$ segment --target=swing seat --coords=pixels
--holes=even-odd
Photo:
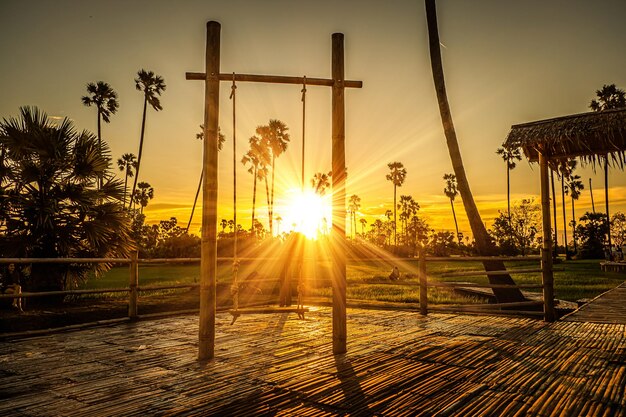
[[[249,308],[232,309],[228,312],[234,317],[230,325],[234,324],[238,317],[242,315],[251,314],[269,314],[292,313],[297,313],[299,319],[305,319],[305,313],[309,312],[309,308],[304,307],[300,308],[296,307],[251,307]]]

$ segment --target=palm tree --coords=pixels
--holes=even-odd
[[[265,180],[267,189],[267,169],[270,159],[267,147],[263,146],[262,140],[256,136],[252,136],[249,140],[250,148],[244,156],[241,161],[244,166],[249,165],[248,172],[253,175],[253,195],[252,216],[251,229],[254,234],[255,219],[256,197],[257,180]]]
[[[557,217],[556,219],[557,213],[557,206],[555,192],[554,167],[550,166],[551,188],[552,195],[553,217],[554,230],[553,232],[554,238],[554,242],[553,259],[556,260],[558,253],[558,238]]]
[[[575,200],[578,200],[584,187],[584,186],[579,175],[571,175],[567,178],[566,193],[570,195],[572,202],[572,223],[571,221],[572,229],[572,236],[574,248],[574,253],[577,253],[576,230],[575,204]]]
[[[408,241],[408,223],[411,217],[417,214],[417,212],[420,208],[419,204],[414,200],[412,196],[408,195],[401,195],[399,204],[397,206],[398,209],[401,210],[400,218],[402,223],[402,233],[404,236],[404,243],[406,244]]]
[[[271,183],[271,192],[268,203],[269,230],[271,237],[273,234],[273,225],[272,221],[273,217],[275,173],[276,169],[276,159],[286,151],[290,138],[286,124],[279,120],[271,119],[268,125],[257,127],[256,132],[261,138],[264,145],[268,147],[271,153],[271,162],[269,166],[272,172]]]
[[[204,164],[203,164],[200,177],[191,212],[189,221],[185,230],[188,232],[191,223],[193,218],[197,202],[201,188],[203,179],[204,168]],[[225,140],[225,136],[221,132],[218,126],[218,151],[222,150]],[[200,126],[201,131],[196,134],[196,139],[203,140],[204,138],[204,126],[202,123]]]
[[[22,107],[18,118],[6,118],[0,122],[0,148],[2,152],[0,175],[2,194],[0,222],[4,223],[0,243],[0,255],[5,257],[70,258],[99,258],[128,257],[133,245],[130,235],[130,219],[123,213],[121,201],[123,194],[122,182],[108,171],[109,150],[106,144],[99,144],[96,136],[86,131],[79,132],[68,118],[56,124],[44,113],[33,107]],[[109,264],[85,264],[55,265],[33,264],[29,280],[34,291],[61,290],[85,278],[87,273],[95,270],[98,276],[110,268]],[[103,178],[102,186],[98,188],[98,181]]]
[[[396,201],[397,187],[401,187],[404,182],[406,178],[407,172],[402,163],[400,162],[393,162],[388,164],[389,170],[390,168],[390,173],[386,175],[386,179],[392,182],[394,186],[394,201],[393,205],[394,209],[393,211],[394,217],[394,245],[397,245],[397,232],[396,221],[397,223]]]
[[[221,224],[222,229],[222,233],[225,234],[225,229],[228,225],[228,221],[225,219],[221,219],[220,226]]]
[[[366,223],[367,225],[367,220],[364,218],[362,218],[358,221],[361,223],[362,229],[362,237],[365,237],[365,233],[364,230]]]
[[[325,173],[319,172],[314,174],[314,176],[311,181],[312,187],[315,193],[321,196],[325,195],[326,191],[330,186],[330,179],[332,175],[332,171],[327,172],[329,173]]]
[[[122,208],[125,209],[126,198],[127,192],[128,178],[134,176],[134,171],[132,170],[136,168],[136,158],[134,154],[130,153],[126,153],[122,155],[122,157],[117,159],[117,164],[120,171],[125,171],[124,190],[122,202]]]
[[[510,223],[511,219],[510,200],[510,171],[516,167],[516,160],[521,162],[521,153],[519,148],[509,150],[502,147],[497,149],[496,153],[502,157],[506,164],[507,170],[507,200],[508,218]]]
[[[275,219],[277,226],[277,235],[280,235],[280,226],[283,220],[281,216],[279,215],[275,217]]]
[[[455,198],[458,194],[458,191],[456,177],[454,174],[444,174],[443,178],[446,182],[446,186],[443,191],[448,199],[449,197],[455,225],[457,239],[459,242],[459,246],[461,243],[461,239],[459,233],[458,224],[455,212],[454,203]]]
[[[116,113],[119,106],[117,99],[117,94],[107,82],[99,81],[96,83],[87,83],[87,92],[90,94],[82,97],[82,103],[88,107],[95,105],[97,109],[97,128],[98,148],[101,153],[102,149],[101,122],[109,123],[111,115]],[[101,186],[102,181],[100,178],[99,182],[99,186]]]
[[[352,231],[352,238],[354,239],[356,232],[356,214],[360,207],[361,198],[358,195],[354,194],[349,198],[349,205],[348,207],[352,217],[351,227]]]
[[[567,161],[565,160],[560,162],[559,169],[561,179],[562,199],[562,207],[564,230],[564,245],[566,257],[566,261],[567,260],[571,259],[567,244],[567,231],[566,208],[565,196],[566,190],[566,183],[568,179],[572,174],[577,164],[577,160],[571,160]]]
[[[603,85],[602,89],[596,91],[596,95],[599,100],[592,99],[589,106],[592,110],[598,112],[611,109],[626,107],[626,93],[622,89],[617,88],[615,84]],[[605,155],[604,162],[605,204],[607,224],[610,224],[608,189],[608,171],[609,167],[608,160],[608,155]],[[610,229],[607,234],[609,249],[612,245]]]
[[[144,141],[145,126],[147,109],[148,103],[156,111],[163,110],[159,98],[159,97],[166,88],[163,77],[155,75],[152,71],[146,71],[142,69],[136,74],[139,76],[135,79],[136,89],[144,93],[144,100],[142,120],[139,148],[137,160],[136,174],[131,195],[134,196],[139,176],[142,157],[142,153]]]
[[[479,254],[485,256],[497,254],[496,248],[489,236],[475,204],[465,171],[447,97],[442,63],[437,21],[435,0],[425,0],[431,64],[438,103],[446,140],[459,190],[476,244]],[[519,289],[507,289],[495,288],[494,292],[499,302],[506,302],[523,301],[524,297]],[[516,284],[509,275],[488,275],[491,284]],[[505,270],[504,262],[500,261],[487,261],[482,263],[486,270]]]
[[[149,183],[145,182],[139,182],[133,196],[135,203],[141,205],[140,213],[143,214],[143,209],[148,205],[149,201],[154,198],[154,189]]]

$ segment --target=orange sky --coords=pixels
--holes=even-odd
[[[449,203],[443,195],[443,174],[452,171],[441,127],[430,69],[423,2],[417,1],[275,1],[215,0],[106,2],[2,0],[0,12],[0,117],[16,116],[20,105],[36,105],[52,116],[71,117],[79,128],[96,129],[95,110],[81,105],[86,83],[102,80],[110,83],[119,94],[120,110],[102,130],[116,160],[123,152],[137,153],[142,99],[132,80],[142,67],[163,76],[168,87],[162,96],[163,112],[149,111],[141,176],[155,188],[155,197],[145,211],[150,222],[175,216],[186,225],[201,169],[201,143],[195,139],[203,112],[203,82],[185,80],[185,71],[203,71],[206,20],[218,20],[222,23],[221,71],[330,78],[330,37],[333,32],[345,33],[346,78],[364,81],[363,89],[346,91],[348,193],[362,196],[361,214],[370,222],[392,207],[393,189],[385,178],[388,162],[403,161],[409,174],[399,194],[411,194],[421,205],[420,213],[434,228],[453,230]],[[438,6],[443,59],[449,99],[470,184],[487,225],[499,210],[506,210],[506,180],[503,161],[495,153],[513,124],[585,111],[597,88],[612,82],[626,89],[626,57],[624,53],[626,4],[622,1],[529,1],[519,2],[442,0]],[[277,117],[291,128],[292,142],[286,154],[278,160],[277,215],[286,196],[285,189],[299,184],[301,127],[300,86],[240,84],[237,90],[237,125],[238,161],[255,127]],[[307,98],[306,179],[318,171],[330,171],[330,90],[324,87],[309,87]],[[220,217],[231,218],[232,123],[228,83],[222,83],[220,124],[228,142],[220,157]],[[512,200],[538,195],[538,169],[522,161],[511,175]],[[576,209],[581,214],[591,207],[587,179],[592,178],[597,211],[604,205],[602,174],[580,169],[586,188]],[[239,163],[241,223],[248,228],[252,185],[250,176]],[[626,211],[626,182],[622,171],[610,172],[612,210]],[[460,200],[456,202],[462,232],[469,232]],[[199,230],[200,214],[198,210],[191,231]],[[261,221],[266,211],[260,206]]]

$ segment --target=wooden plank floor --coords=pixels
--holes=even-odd
[[[348,309],[349,354],[335,356],[331,355],[331,309],[315,306],[303,321],[294,314],[243,316],[231,327],[229,314],[217,314],[217,357],[212,363],[197,363],[197,316],[185,316],[117,325],[0,343],[0,415],[15,416],[206,415],[263,415],[314,416],[334,415],[393,416],[425,415],[562,416],[626,416],[626,326],[622,324],[559,322],[550,325],[536,320],[504,317],[432,314],[425,318],[410,312]]]
[[[604,293],[590,302],[580,307],[578,310],[564,318],[565,321],[580,322],[606,323],[621,324],[626,324],[626,282]]]

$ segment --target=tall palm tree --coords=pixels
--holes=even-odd
[[[253,175],[253,193],[252,216],[251,229],[254,234],[255,218],[256,198],[257,180],[266,180],[267,185],[267,167],[269,164],[270,158],[267,147],[263,145],[262,140],[256,136],[252,136],[249,140],[250,148],[243,157],[241,161],[244,166],[249,165],[248,172]]]
[[[460,246],[461,240],[459,233],[458,224],[455,212],[454,203],[455,198],[458,194],[458,191],[456,177],[454,174],[444,174],[443,178],[446,182],[446,186],[443,191],[448,199],[449,197],[455,225],[457,239]]]
[[[325,195],[326,191],[330,186],[330,179],[332,175],[332,171],[327,172],[329,173],[325,173],[319,172],[314,174],[314,176],[311,181],[312,187],[315,193],[321,196]]]
[[[589,106],[594,111],[599,112],[611,109],[626,107],[626,92],[616,87],[615,83],[608,85],[603,85],[602,89],[596,91],[596,95],[599,100],[592,99]],[[605,201],[605,205],[607,224],[610,224],[610,222],[608,188],[608,172],[609,168],[608,159],[608,155],[605,155],[604,162]],[[612,246],[610,228],[607,233],[609,249]]]
[[[283,218],[279,215],[275,217],[275,219],[277,226],[277,235],[280,235],[280,226],[283,220]]]
[[[425,0],[431,64],[435,88],[441,117],[447,144],[458,185],[458,189],[464,205],[476,244],[479,253],[484,256],[496,254],[496,249],[488,234],[474,201],[464,167],[446,93],[445,82],[442,63],[437,21],[435,0]],[[495,288],[494,292],[499,302],[522,301],[524,297],[519,289],[499,289]],[[491,284],[516,284],[509,275],[487,275]],[[487,261],[482,263],[486,270],[505,270],[504,262],[500,261]]]
[[[362,229],[362,235],[363,239],[365,237],[365,233],[364,228],[365,230],[365,225],[367,224],[367,220],[364,218],[362,218],[358,221],[361,223]]]
[[[361,198],[358,195],[354,194],[349,198],[349,205],[348,207],[352,217],[351,227],[352,231],[352,238],[354,239],[356,232],[356,214],[360,207]]]
[[[140,213],[143,214],[143,210],[148,204],[150,200],[154,198],[154,189],[149,183],[145,182],[139,182],[133,196],[134,201],[141,206]]]
[[[553,230],[554,240],[553,259],[556,259],[558,255],[558,238],[557,217],[556,219],[557,213],[557,207],[555,191],[554,167],[550,166],[551,189],[552,195],[553,216],[554,232]]]
[[[95,105],[97,109],[97,128],[98,148],[101,153],[102,150],[101,122],[109,123],[111,115],[116,113],[119,106],[117,94],[107,82],[99,81],[96,83],[87,83],[87,91],[89,95],[81,97],[83,104],[88,107]],[[99,186],[102,186],[102,178],[99,181]]]
[[[497,149],[496,153],[501,156],[506,164],[507,174],[507,206],[509,225],[511,221],[510,196],[510,171],[516,167],[516,160],[521,162],[521,153],[519,148],[512,149],[510,150],[503,147]]]
[[[409,195],[400,195],[400,201],[396,207],[401,211],[400,218],[402,225],[402,234],[404,238],[405,245],[408,241],[408,223],[412,216],[416,215],[420,208],[419,204],[415,201],[413,197]]]
[[[269,166],[271,169],[271,193],[269,197],[268,210],[270,236],[273,236],[273,225],[272,221],[273,217],[275,175],[276,167],[276,159],[286,151],[290,138],[286,124],[279,120],[271,119],[268,125],[257,127],[256,132],[262,139],[264,145],[270,149],[271,157],[271,162]]]
[[[134,197],[140,172],[142,157],[146,119],[147,107],[148,103],[156,112],[162,110],[162,108],[159,97],[166,88],[166,86],[162,77],[155,74],[151,71],[146,71],[142,68],[137,74],[137,78],[135,78],[136,89],[144,94],[144,102],[143,109],[141,130],[139,148],[137,159],[136,174],[131,195],[133,195]]]
[[[122,182],[109,172],[109,151],[106,143],[100,146],[96,136],[86,131],[79,132],[68,118],[55,123],[44,113],[33,107],[22,107],[18,118],[6,118],[0,121],[0,148],[2,152],[0,175],[2,190],[0,222],[4,222],[0,247],[0,255],[8,257],[73,258],[95,258],[128,257],[133,245],[130,235],[130,219],[123,212],[121,205],[123,193]],[[34,291],[59,290],[86,277],[87,273],[95,270],[98,275],[109,269],[111,265],[101,264],[46,265],[33,263],[29,282]],[[98,187],[100,177],[104,180],[102,186]]]
[[[577,160],[565,160],[560,162],[559,169],[561,180],[562,202],[562,207],[564,230],[564,245],[566,257],[566,261],[567,260],[571,259],[567,244],[567,231],[566,208],[566,202],[565,198],[566,190],[566,184],[569,178],[572,174],[577,165]]]
[[[191,212],[189,221],[185,230],[188,232],[191,223],[193,218],[197,202],[201,188],[203,179],[204,169],[204,164],[203,164],[200,177]],[[223,135],[218,126],[218,151],[222,150],[225,140],[225,136]],[[202,123],[200,126],[201,131],[196,134],[196,139],[203,140],[204,138],[204,126]]]
[[[133,171],[136,167],[136,158],[134,154],[130,153],[125,153],[117,160],[117,164],[120,171],[125,171],[124,192],[122,202],[122,208],[125,209],[126,197],[127,193],[128,177],[132,178],[134,175],[134,171]]]
[[[572,204],[572,236],[574,248],[574,253],[577,253],[576,230],[575,204],[575,200],[578,200],[584,187],[584,186],[579,175],[571,175],[567,178],[566,193],[570,195]]]
[[[388,164],[390,171],[390,173],[386,175],[386,179],[392,182],[394,186],[394,200],[393,204],[394,224],[394,245],[397,245],[397,228],[396,224],[397,222],[396,199],[397,191],[397,187],[401,187],[404,182],[406,178],[407,172],[406,170],[401,162],[393,162]]]

